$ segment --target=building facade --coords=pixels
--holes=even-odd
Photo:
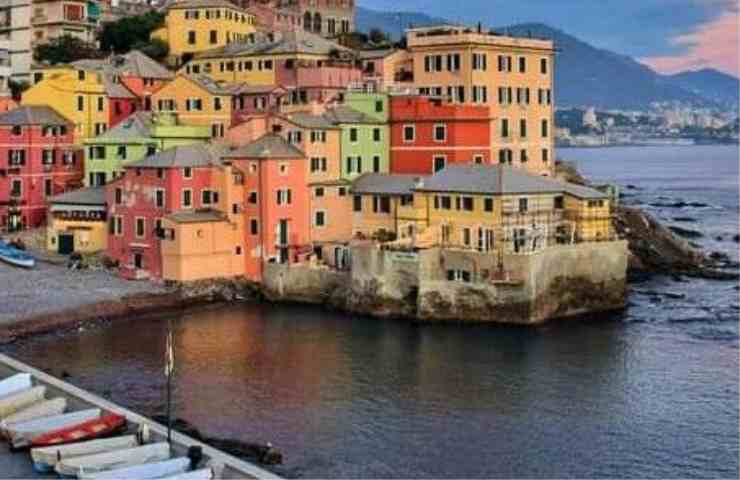
[[[101,187],[78,189],[55,196],[48,200],[47,225],[46,231],[47,251],[67,255],[75,252],[85,254],[105,251],[107,244],[108,227],[107,220],[107,208],[105,198],[105,189]]]
[[[326,37],[334,37],[341,34],[355,32],[355,23],[356,9],[355,0],[239,0],[239,4],[258,15],[259,23],[270,29],[302,29]]]
[[[37,227],[45,222],[48,198],[81,185],[83,169],[83,157],[73,140],[73,130],[71,122],[49,107],[21,107],[0,115],[0,157],[2,164],[0,179],[0,230],[13,231]]]

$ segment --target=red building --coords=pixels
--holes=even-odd
[[[390,172],[396,174],[432,174],[450,164],[479,163],[491,163],[491,133],[490,112],[488,107],[444,103],[440,100],[419,96],[392,96],[390,103],[390,125],[391,131]]]
[[[46,218],[47,198],[80,186],[84,175],[83,155],[81,150],[74,145],[74,125],[51,108],[43,106],[24,106],[0,115],[0,230],[12,231],[41,226]]]
[[[246,246],[246,276],[255,281],[261,280],[265,262],[286,264],[300,262],[302,254],[310,254],[312,250],[310,243],[310,198],[307,183],[307,161],[304,153],[276,134],[268,134],[245,146],[227,153],[224,158],[231,160],[234,166],[244,173],[246,198],[244,202]]]
[[[109,229],[107,255],[118,263],[122,277],[133,279],[148,278],[160,278],[162,274],[162,261],[159,234],[162,218],[170,213],[211,207],[216,201],[211,189],[213,168],[220,160],[219,149],[213,146],[200,144],[172,148],[126,166],[124,175],[106,185],[106,200],[108,207]]]

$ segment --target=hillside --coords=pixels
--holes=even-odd
[[[669,77],[661,75],[630,57],[595,47],[560,30],[538,23],[530,23],[504,27],[496,29],[516,35],[532,35],[553,39],[559,51],[556,66],[556,99],[559,107],[593,106],[600,110],[613,109],[645,109],[653,102],[669,102],[676,101],[697,106],[715,106],[720,103],[726,106],[728,98],[737,102],[737,80],[725,75],[726,79],[706,72]],[[444,19],[431,17],[422,13],[379,12],[358,7],[358,28],[364,32],[376,27],[398,38],[401,27],[447,23]],[[734,88],[728,78],[735,81]]]

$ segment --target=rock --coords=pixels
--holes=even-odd
[[[720,252],[715,251],[715,252],[710,253],[709,258],[714,261],[719,262],[729,262],[731,261],[730,257],[726,253]]]
[[[736,243],[740,243],[740,234],[737,234],[733,236],[733,241]]]
[[[724,237],[720,236],[716,236],[715,239],[715,241],[720,242],[724,241]]]
[[[675,217],[674,216],[673,221],[677,222],[686,223],[693,223],[697,222],[697,220],[693,218],[689,217]]]
[[[626,189],[633,190],[640,190],[640,188],[634,185],[630,184],[629,184],[625,186]]]
[[[697,231],[674,226],[669,226],[668,229],[680,236],[684,238],[693,239],[703,238],[704,235],[700,232]]]

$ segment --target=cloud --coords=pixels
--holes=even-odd
[[[740,19],[737,3],[723,1],[713,3],[723,3],[727,8],[721,15],[708,22],[701,25],[692,32],[672,38],[671,43],[684,49],[683,53],[667,56],[644,57],[639,60],[661,73],[669,74],[687,70],[695,70],[703,68],[713,68],[740,78],[740,72],[738,23]]]

